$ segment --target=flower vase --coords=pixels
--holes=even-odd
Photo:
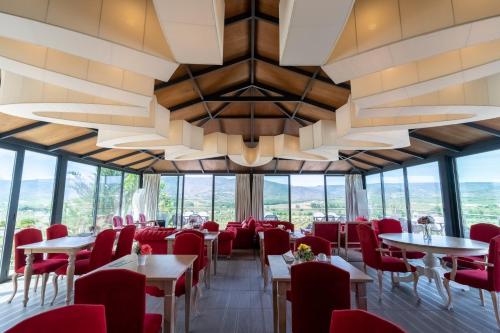
[[[430,231],[430,226],[429,224],[425,224],[424,226],[423,235],[424,240],[429,242],[432,240],[431,229]]]
[[[141,266],[145,266],[146,264],[147,259],[147,255],[138,255],[138,265]]]

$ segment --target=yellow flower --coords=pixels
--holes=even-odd
[[[310,250],[310,246],[309,246],[305,244],[301,244],[298,246],[298,250],[300,251],[304,251],[305,252]]]

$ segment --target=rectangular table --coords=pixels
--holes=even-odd
[[[217,268],[218,248],[218,236],[221,232],[209,232],[204,234],[204,243],[207,247],[207,255],[208,263],[205,282],[206,287],[210,290],[211,280],[211,267],[213,262],[214,270],[214,275],[216,275]],[[167,249],[168,253],[173,253],[173,245],[177,232],[166,237],[167,243]]]
[[[196,255],[153,255],[149,256],[145,266],[139,266],[136,254],[131,254],[118,259],[95,270],[95,271],[107,269],[126,269],[146,275],[146,285],[155,286],[163,290],[165,294],[164,299],[163,330],[164,333],[176,332],[175,327],[175,287],[177,279],[185,273],[185,332],[189,332],[189,324],[191,301],[192,266],[197,257]]]
[[[29,244],[16,247],[19,249],[23,249],[26,256],[26,265],[24,273],[24,298],[23,305],[26,306],[29,299],[29,289],[32,273],[32,266],[34,258],[34,254],[41,253],[64,253],[68,255],[68,262],[66,274],[67,275],[66,280],[67,285],[66,296],[66,304],[69,305],[73,288],[74,273],[76,256],[78,252],[93,245],[96,237],[92,236],[79,237],[67,236],[65,237]]]
[[[291,281],[290,269],[281,255],[268,255],[270,270],[272,275],[273,295],[273,316],[274,332],[286,333],[286,292],[290,289]],[[351,290],[355,293],[356,308],[367,310],[366,284],[373,281],[371,277],[365,273],[338,256],[332,256],[330,259],[332,265],[334,265],[350,273]]]

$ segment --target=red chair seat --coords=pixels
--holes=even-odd
[[[82,259],[86,259],[90,258],[91,250],[82,250],[78,252],[76,258],[78,260]]]
[[[474,288],[489,290],[488,283],[488,274],[486,270],[481,270],[477,269],[475,270],[461,270],[457,271],[455,277],[454,281],[460,284],[467,285]],[[450,281],[450,272],[444,274],[444,277]]]
[[[178,297],[185,294],[185,275],[183,275],[177,280],[175,288],[175,296]],[[192,285],[194,286],[198,284],[198,280],[193,277]]]
[[[151,296],[156,297],[164,297],[164,290],[161,289],[155,286],[146,286],[145,289],[145,293]]]
[[[402,260],[398,258],[387,256],[383,256],[381,257],[382,261],[382,267],[381,267],[383,271],[398,272],[407,272],[407,268],[403,260]],[[416,268],[414,266],[410,265],[411,272],[415,272]]]
[[[144,324],[143,333],[157,333],[160,331],[162,324],[162,315],[158,314],[154,314],[146,313],[144,317]]]
[[[34,275],[48,273],[52,272],[60,267],[64,265],[65,266],[66,261],[58,259],[48,259],[43,261],[35,262],[32,265],[32,271]],[[24,270],[26,266],[23,266],[17,269],[16,268],[16,273],[20,274],[24,274]]]
[[[75,270],[74,274],[77,275],[81,275],[86,273],[89,271],[89,267],[90,259],[82,259],[80,260],[76,260],[75,263]],[[67,267],[67,263],[64,264],[64,265],[58,268],[55,272],[58,275],[66,275]]]
[[[473,263],[473,261],[484,261],[484,257],[482,256],[470,256],[466,257],[458,257],[457,260],[457,264],[458,268],[475,269],[479,269],[484,270],[484,266]],[[446,256],[441,259],[445,262],[448,263],[451,268],[452,263],[452,259],[450,256]]]

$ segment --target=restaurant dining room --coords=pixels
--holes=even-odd
[[[0,0],[0,332],[19,333],[441,333],[500,332],[500,113],[500,0]]]

